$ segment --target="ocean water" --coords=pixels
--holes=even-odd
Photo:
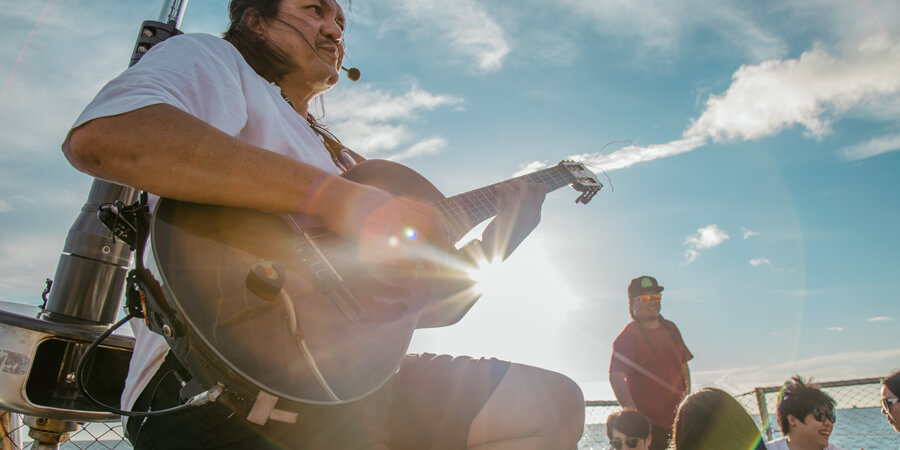
[[[900,450],[900,434],[889,426],[880,408],[837,409],[837,422],[830,439],[831,443],[840,447],[844,450]],[[602,424],[587,424],[582,438],[578,445],[578,450],[606,450],[609,446],[606,434],[606,425]],[[773,428],[773,438],[780,438],[781,434],[776,424],[772,424]],[[759,424],[759,417],[754,418]]]

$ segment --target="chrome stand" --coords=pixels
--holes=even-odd
[[[68,441],[70,433],[80,430],[80,425],[76,422],[64,420],[50,419],[41,417],[25,416],[24,423],[30,427],[29,436],[35,441],[31,448],[34,450],[45,450],[58,449],[61,443]]]

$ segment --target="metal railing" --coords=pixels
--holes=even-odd
[[[830,442],[845,449],[855,448],[894,450],[900,448],[900,433],[895,432],[888,424],[881,412],[880,377],[828,382],[817,382],[818,387],[835,399],[837,406],[836,412],[837,418]],[[780,427],[777,422],[777,396],[782,386],[760,387],[750,392],[735,396],[751,413],[768,440],[782,437]]]
[[[900,433],[896,433],[887,423],[880,411],[880,378],[875,378],[859,379],[817,383],[819,387],[836,400],[838,419],[831,438],[831,442],[845,449],[894,450],[900,448]],[[120,421],[84,423],[79,430],[71,433],[69,441],[59,447],[63,449],[131,449],[125,438]],[[760,387],[735,397],[749,412],[768,440],[779,438],[781,434],[775,419],[778,393],[782,386]],[[621,408],[616,401],[586,401],[584,434],[578,446],[578,450],[598,450],[608,448],[605,424],[608,416]],[[28,435],[28,427],[24,424],[22,415],[4,412],[0,414],[3,438],[0,442],[0,450],[15,450],[28,448],[33,440]]]
[[[828,382],[815,382],[819,387],[837,401],[837,420],[830,442],[844,449],[889,450],[900,450],[900,433],[895,432],[888,424],[881,412],[880,401],[880,378],[859,379]],[[735,396],[757,423],[767,440],[780,438],[781,434],[776,418],[777,396],[782,386],[760,387],[752,391]],[[621,408],[616,401],[587,401],[586,405],[585,426],[584,434],[578,446],[578,450],[599,450],[608,448],[605,423],[608,416]]]

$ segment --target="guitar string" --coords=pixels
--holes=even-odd
[[[461,235],[468,231],[473,225],[487,219],[497,213],[498,203],[496,192],[497,183],[489,186],[438,201],[434,204],[446,224],[454,235]],[[560,173],[567,174],[568,170],[562,170],[558,165],[551,168],[517,177],[523,181],[534,182],[540,182],[548,186],[548,190],[552,190],[570,183]],[[350,243],[337,239],[315,243],[321,250],[335,256],[346,256],[356,248]],[[333,235],[326,230],[321,233],[315,234],[310,234],[312,238],[319,239]],[[313,273],[321,273],[329,269],[315,269]],[[315,260],[311,265],[320,266],[325,265]]]
[[[462,194],[448,199],[444,203],[448,218],[460,220],[466,216],[468,224],[478,223],[497,213],[497,201],[495,189],[496,184],[481,189]],[[553,190],[570,183],[570,179],[563,176],[569,172],[558,166],[522,176],[517,178],[530,182],[541,182],[548,185],[548,190]],[[474,213],[469,215],[466,211]]]

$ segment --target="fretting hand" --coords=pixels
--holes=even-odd
[[[520,180],[515,180],[501,184],[496,187],[498,202],[498,213],[494,220],[487,226],[482,236],[482,244],[489,258],[505,260],[531,232],[539,224],[541,217],[541,208],[547,192],[547,186],[543,184],[527,183]]]

